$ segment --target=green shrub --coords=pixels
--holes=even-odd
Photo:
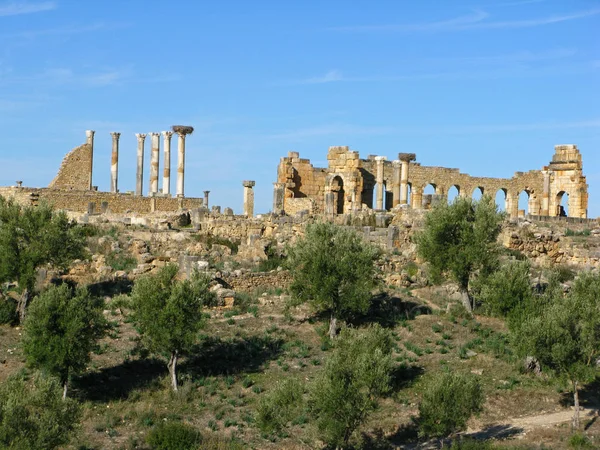
[[[137,266],[137,260],[130,254],[120,251],[118,252],[113,252],[109,253],[106,257],[106,262],[113,270],[118,271],[129,271],[133,269]]]
[[[201,444],[202,440],[200,433],[194,427],[178,422],[163,422],[152,429],[147,436],[146,441],[153,450],[188,450],[197,448]]]
[[[332,354],[329,358],[323,371],[319,374],[311,387],[309,407],[310,413],[316,420],[317,427],[322,439],[332,448],[345,448],[353,434],[377,407],[379,399],[391,391],[392,356],[393,338],[390,332],[377,324],[365,330],[344,328],[337,341]]]
[[[568,228],[565,231],[565,236],[571,236],[569,237],[576,236],[589,236],[591,235],[591,231],[590,229],[586,229],[579,231]]]
[[[522,310],[531,300],[533,294],[531,289],[529,276],[530,266],[528,261],[521,262],[512,262],[505,264],[498,270],[484,280],[481,287],[480,299],[486,312],[495,316],[508,317],[521,314]]]
[[[461,439],[453,441],[450,450],[492,450],[493,448],[492,443],[485,441],[480,441],[468,438],[461,438]]]
[[[484,396],[478,379],[473,376],[457,373],[442,372],[432,377],[423,389],[423,397],[419,409],[419,416],[417,420],[419,427],[419,434],[423,436],[436,437],[443,437],[466,428],[466,423],[472,415],[481,411],[484,400]]]
[[[581,450],[594,449],[595,447],[591,441],[588,437],[580,433],[575,433],[570,437],[568,442],[569,448],[576,450]]]
[[[15,300],[11,298],[7,297],[8,298],[0,298],[0,324],[6,324],[15,325],[18,321],[17,304]]]
[[[0,448],[51,450],[67,444],[79,418],[80,409],[77,403],[69,398],[62,400],[62,389],[57,380],[37,375],[29,382],[22,377],[13,376],[0,385]]]
[[[560,283],[564,283],[570,281],[574,279],[576,275],[576,271],[566,265],[558,265],[553,268],[553,272],[557,279]]]
[[[258,404],[256,420],[258,426],[263,432],[268,433],[279,432],[291,421],[298,415],[302,407],[304,389],[301,383],[296,379],[290,378],[277,385],[273,391],[262,397]]]

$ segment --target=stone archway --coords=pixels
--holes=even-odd
[[[343,180],[341,176],[336,176],[332,179],[331,186],[331,192],[333,195],[333,212],[336,214],[343,214],[344,212],[345,193]]]
[[[556,196],[556,208],[555,215],[561,217],[569,217],[569,202],[571,197],[568,192],[564,191],[560,191]],[[564,202],[566,194],[566,205]]]

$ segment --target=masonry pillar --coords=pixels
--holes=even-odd
[[[90,154],[89,171],[89,190],[92,190],[93,183],[92,179],[93,167],[93,161],[94,141],[94,137],[95,131],[93,130],[86,130],[86,142],[91,148]]]
[[[159,164],[160,138],[160,133],[154,132],[150,133],[151,139],[151,155],[150,178],[150,195],[156,195],[158,192]]]
[[[209,208],[209,195],[210,191],[206,190],[208,191],[204,191],[204,207]]]
[[[255,181],[243,180],[244,192],[244,203],[243,207],[244,215],[248,217],[253,217],[254,213],[254,193],[253,188],[255,185]]]
[[[518,197],[519,196],[515,196],[509,193],[508,192],[506,197],[507,205],[507,211],[511,219],[512,218],[518,218],[519,210],[518,212],[519,207],[518,202],[519,204]]]
[[[376,210],[384,210],[384,162],[388,158],[384,156],[375,156],[376,166],[376,185],[377,183],[376,192]]]
[[[416,160],[416,154],[412,153],[399,153],[398,158],[401,162],[400,185],[400,204],[404,205],[409,203],[408,195],[409,179],[409,170],[410,162]],[[414,196],[411,202],[413,208],[415,207]],[[417,206],[420,208],[420,205]]]
[[[392,194],[393,202],[392,207],[396,207],[400,204],[401,190],[401,174],[402,162],[399,160],[392,161],[393,171],[393,175]]]
[[[119,144],[120,132],[111,132],[112,140],[111,170],[111,182],[110,187],[112,193],[118,193],[118,166],[119,148]]]
[[[178,157],[177,180],[177,191],[176,193],[177,197],[184,197],[184,183],[185,161],[185,140],[186,134],[182,133],[178,133]]]
[[[283,214],[284,212],[285,185],[285,183],[274,182],[273,184],[274,188],[273,193],[273,207],[272,212],[275,214]]]
[[[543,190],[542,201],[541,216],[550,216],[550,174],[548,170],[542,170],[543,178]]]
[[[143,176],[144,154],[144,146],[145,142],[146,134],[141,133],[137,133],[136,136],[138,142],[137,151],[137,162],[136,183],[136,187],[135,194],[139,196],[143,196]]]
[[[411,204],[412,209],[422,209],[423,207],[422,202],[423,204],[423,193],[424,189],[423,187],[417,188],[416,189],[413,185]]]
[[[163,139],[164,162],[162,192],[165,195],[170,196],[170,181],[171,167],[170,169],[171,161],[171,140],[173,132],[171,131],[162,131]]]

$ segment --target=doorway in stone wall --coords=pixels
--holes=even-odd
[[[564,191],[562,191],[557,194],[556,199],[557,210],[555,213],[556,216],[567,217],[569,216],[569,194]]]
[[[334,211],[338,214],[344,214],[344,207],[345,193],[343,180],[339,175],[333,178],[331,186],[331,191],[334,195]]]

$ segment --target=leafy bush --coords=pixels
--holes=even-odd
[[[17,304],[15,300],[9,297],[5,298],[0,298],[0,324],[6,324],[15,325],[18,321]]]
[[[302,407],[304,389],[301,383],[296,379],[290,378],[277,385],[273,391],[262,397],[257,406],[257,424],[262,431],[268,433],[280,432],[284,427],[298,415]]]
[[[344,328],[324,369],[317,378],[311,388],[309,409],[315,419],[322,439],[331,447],[345,447],[354,432],[378,406],[379,398],[391,391],[392,356],[393,338],[390,332],[377,324],[365,330]]]
[[[421,436],[443,437],[466,428],[466,423],[472,415],[481,411],[484,400],[483,393],[479,381],[474,376],[457,373],[444,372],[437,374],[429,380],[423,390],[423,397],[419,409],[419,416],[417,420],[419,427],[419,432]]]
[[[588,437],[580,433],[574,433],[570,438],[568,442],[569,448],[576,450],[581,450],[594,449],[595,447]]]
[[[574,230],[567,228],[565,232],[565,236],[571,236],[569,237],[576,236],[590,236],[591,234],[591,230],[589,229],[585,229],[580,231]]]
[[[179,422],[163,422],[152,429],[147,436],[146,441],[153,450],[188,450],[196,448],[201,444],[202,440],[201,434],[193,427]]]
[[[80,410],[78,404],[71,399],[61,400],[62,390],[57,380],[36,375],[31,381],[26,381],[23,377],[13,376],[0,385],[0,448],[50,450],[67,444],[79,418]]]
[[[129,271],[137,266],[137,261],[134,257],[127,253],[119,251],[120,252],[113,252],[109,253],[106,257],[106,262],[113,270],[118,271]]]
[[[481,288],[480,299],[483,303],[483,308],[490,314],[498,316],[505,317],[515,314],[520,315],[524,306],[529,303],[532,297],[532,291],[529,276],[530,264],[526,261],[521,262],[512,262],[505,264],[497,271],[485,279]]]
[[[461,438],[461,439],[453,441],[450,450],[492,450],[493,448],[492,443],[485,441],[480,441],[472,439],[466,438]]]

